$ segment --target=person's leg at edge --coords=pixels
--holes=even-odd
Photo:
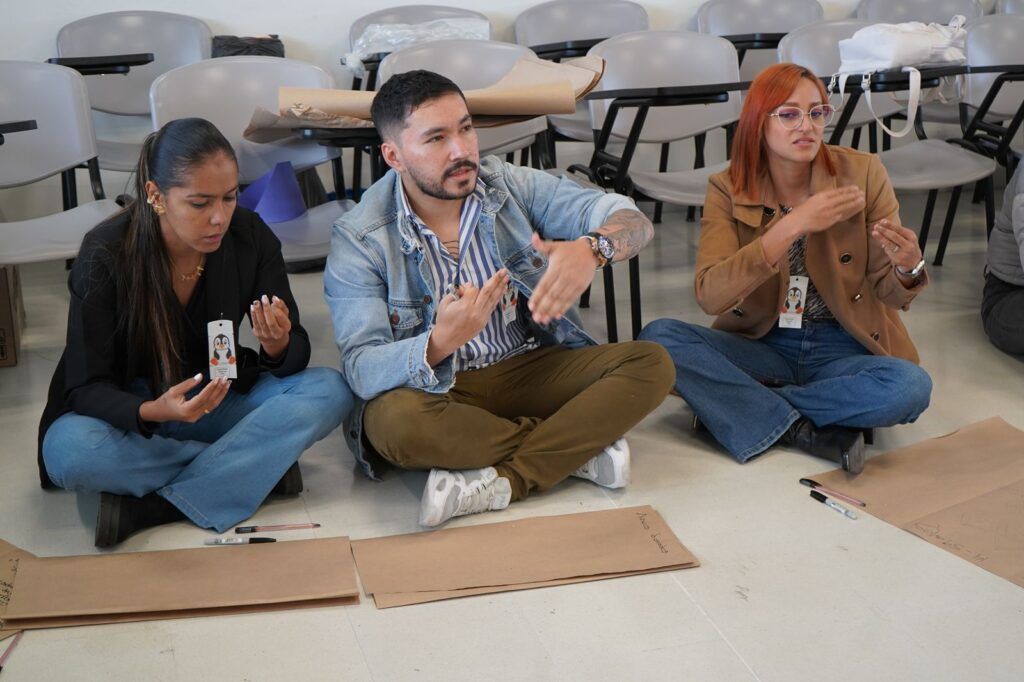
[[[981,309],[984,329],[992,344],[1001,351],[1024,359],[1024,288],[1004,281],[989,272],[986,277]]]
[[[773,349],[761,341],[749,339],[730,333],[672,319],[660,319],[646,325],[639,338],[659,343],[667,349],[676,369],[675,388],[719,443],[741,463],[763,452],[781,438],[801,414],[789,402],[764,384],[769,383],[791,383],[795,381],[794,362],[782,349]]]

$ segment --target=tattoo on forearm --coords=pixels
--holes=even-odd
[[[608,237],[613,243],[616,249],[615,261],[626,260],[638,254],[653,238],[654,230],[652,223],[644,214],[636,210],[628,209],[622,209],[612,214],[606,223],[597,231]]]

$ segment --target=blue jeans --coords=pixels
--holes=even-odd
[[[307,448],[333,431],[352,407],[352,393],[338,371],[327,368],[312,368],[280,379],[265,372],[247,395],[229,391],[219,406],[194,423],[166,422],[159,424],[152,438],[121,430],[102,420],[73,413],[62,415],[47,431],[43,445],[43,455],[49,475],[56,485],[71,490],[106,492],[140,497],[154,491],[172,503],[198,526],[222,532],[252,515],[284,474]]]
[[[639,338],[661,343],[671,355],[677,370],[675,388],[714,437],[740,462],[748,461],[775,443],[802,415],[819,427],[833,425],[864,429],[913,422],[929,405],[932,383],[928,374],[916,364],[896,357],[874,356],[835,322],[804,322],[803,329],[775,329],[759,340],[751,340],[735,334],[670,319],[660,319],[644,327]]]

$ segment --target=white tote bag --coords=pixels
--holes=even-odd
[[[849,74],[862,74],[861,88],[868,107],[882,129],[893,137],[903,137],[912,130],[920,98],[920,72],[914,66],[960,64],[965,63],[964,44],[966,33],[964,26],[966,20],[963,15],[955,15],[948,25],[933,23],[909,22],[897,24],[875,24],[858,30],[851,38],[839,41],[841,63],[838,74],[834,74],[828,88],[830,93],[838,92],[842,97]],[[872,104],[870,84],[873,72],[900,68],[909,74],[909,89],[907,105],[907,122],[901,131],[889,130],[875,113]]]

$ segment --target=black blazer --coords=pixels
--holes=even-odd
[[[66,347],[52,378],[39,429],[38,461],[42,487],[53,487],[43,463],[42,443],[49,426],[67,411],[101,419],[120,429],[151,436],[155,425],[144,422],[138,416],[139,407],[146,400],[126,390],[146,364],[146,349],[132,348],[119,325],[126,299],[124,291],[119,291],[114,274],[117,266],[115,257],[130,221],[126,211],[93,228],[85,237],[68,279],[70,302]],[[283,377],[306,369],[310,355],[309,335],[300,324],[298,308],[290,290],[279,240],[257,214],[238,206],[218,251],[208,255],[204,272],[207,320],[231,319],[237,340],[239,325],[249,311],[250,303],[263,294],[279,296],[288,305],[292,327],[288,348],[282,357],[272,362],[264,353],[237,346],[238,377],[230,389],[243,393],[250,391],[262,370]],[[152,387],[156,396],[162,388]]]

